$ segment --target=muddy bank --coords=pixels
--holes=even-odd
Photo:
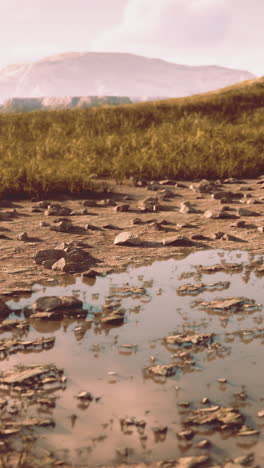
[[[263,272],[262,224],[264,215],[261,180],[239,182],[232,180],[224,184],[204,182],[197,185],[167,181],[147,187],[117,187],[115,193],[103,199],[24,202],[2,202],[0,214],[1,241],[0,306],[0,357],[1,361],[0,384],[0,460],[3,466],[97,466],[116,465],[180,467],[212,467],[263,466],[263,411],[262,388],[263,305],[261,284]]]
[[[198,249],[219,248],[231,249],[238,248],[263,253],[264,212],[262,179],[240,181],[229,179],[223,183],[215,183],[205,182],[197,184],[169,180],[151,183],[144,187],[124,186],[115,186],[109,181],[109,192],[102,197],[83,200],[66,200],[60,201],[48,200],[35,202],[25,201],[8,202],[3,199],[0,203],[0,283],[2,296],[30,292],[32,284],[44,280],[50,280],[64,272],[62,281],[66,280],[65,272],[76,273],[86,272],[87,277],[124,269],[129,265],[141,265],[159,259],[181,256],[186,248],[188,252]],[[34,256],[41,250],[64,248],[70,245],[73,248],[81,248],[87,257],[81,268],[72,269],[59,258],[59,264],[53,270],[51,263],[46,269],[34,261]],[[115,242],[116,237],[125,233],[130,235],[130,243],[126,234],[125,238],[128,242]]]

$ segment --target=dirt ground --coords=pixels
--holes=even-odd
[[[253,180],[235,181],[236,183],[223,183],[208,193],[196,192],[190,188],[192,182],[178,182],[173,185],[154,185],[155,190],[149,190],[153,187],[135,187],[131,184],[117,186],[111,181],[107,181],[109,193],[93,194],[85,199],[72,199],[48,200],[52,203],[58,203],[64,208],[70,208],[75,214],[66,217],[73,223],[73,229],[69,232],[56,232],[50,228],[62,217],[44,215],[45,209],[38,209],[40,201],[19,200],[13,201],[3,199],[0,203],[0,293],[2,297],[11,296],[30,291],[33,284],[59,276],[63,282],[68,276],[35,264],[34,256],[39,250],[55,248],[63,242],[81,243],[93,258],[91,267],[101,274],[124,269],[129,265],[140,265],[160,259],[176,257],[182,254],[183,246],[163,245],[163,240],[177,236],[183,236],[194,241],[195,245],[186,249],[191,250],[207,248],[242,249],[261,254],[264,249],[261,229],[264,224],[264,195],[261,179]],[[137,235],[144,242],[139,246],[114,245],[115,236],[125,231]],[[154,211],[143,211],[138,208],[139,203],[147,197],[159,197],[159,207]],[[212,194],[219,190],[225,192],[240,193],[241,198],[228,199],[223,201],[212,198]],[[226,219],[215,219],[204,217],[206,210],[223,210],[231,217]],[[180,213],[180,207],[182,202],[189,202],[199,213]],[[241,207],[253,212],[253,216],[237,216],[237,211]],[[116,211],[116,205],[129,204],[128,211],[122,212]],[[25,242],[17,238],[22,233],[28,233]],[[243,220],[243,227],[235,227],[235,222]],[[134,218],[139,218],[139,224],[133,224]],[[94,206],[84,207],[84,201]],[[170,192],[164,199],[164,190]]]

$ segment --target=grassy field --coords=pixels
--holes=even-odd
[[[120,183],[129,177],[138,180],[142,178],[154,179],[168,177],[187,179],[257,176],[264,172],[264,79],[245,85],[238,85],[218,92],[187,98],[106,108],[26,113],[22,114],[0,114],[0,190],[1,194],[42,195],[52,192],[79,194],[88,190],[92,187],[90,175],[95,173],[99,176],[108,176]]]

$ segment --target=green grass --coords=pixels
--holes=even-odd
[[[235,177],[252,177],[264,173],[264,90],[263,81],[258,81],[248,86],[238,85],[219,92],[186,98],[116,107],[13,114],[0,114],[0,192],[4,194],[43,195],[51,192],[80,194],[92,188],[90,175],[95,173],[99,176],[108,176],[120,183],[131,176],[135,181],[144,178],[155,179],[169,177],[184,179]]]

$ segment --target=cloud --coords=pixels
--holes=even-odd
[[[260,74],[264,72],[261,58],[263,54],[261,45],[264,41],[263,31],[264,4],[263,0],[219,0],[127,0],[122,20],[119,24],[98,35],[93,44],[93,50],[98,50],[128,52],[154,57],[159,57],[179,63],[199,65],[204,64],[215,64],[244,69]]]

